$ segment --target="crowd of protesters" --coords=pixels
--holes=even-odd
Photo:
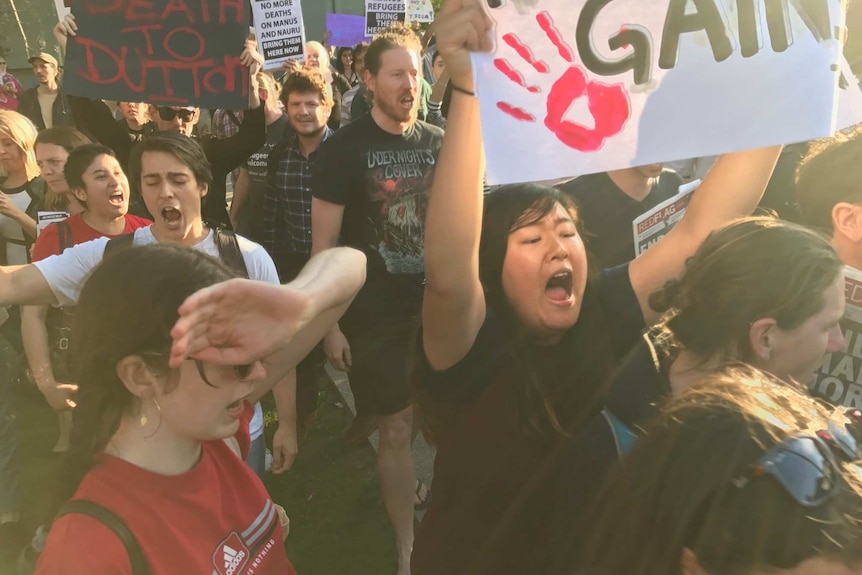
[[[401,24],[385,29],[368,42],[335,50],[313,40],[277,74],[266,73],[252,37],[239,56],[249,75],[248,109],[229,110],[94,100],[64,93],[57,58],[43,51],[29,59],[39,86],[25,90],[0,62],[0,331],[25,368],[0,370],[0,555],[27,573],[296,573],[285,551],[290,515],[264,488],[263,474],[289,471],[317,411],[318,383],[326,362],[347,374],[358,411],[343,440],[360,445],[377,429],[380,495],[392,526],[398,575],[467,575],[511,572],[556,575],[862,575],[862,413],[812,396],[814,376],[828,354],[845,352],[845,265],[862,270],[862,130],[850,129],[828,140],[592,174],[556,184],[485,185],[482,135],[470,53],[490,50],[491,21],[480,0],[448,0],[424,38]],[[34,384],[58,417],[56,451],[66,453],[62,487],[47,517],[29,517],[20,497],[20,450],[13,386]],[[670,197],[691,178],[701,180],[680,222],[636,258],[630,222]],[[417,480],[411,445],[418,429],[436,448],[432,485]],[[259,400],[271,392],[279,426],[267,446]],[[78,32],[74,16],[67,16],[53,29],[61,47]],[[42,223],[41,211],[60,219]]]

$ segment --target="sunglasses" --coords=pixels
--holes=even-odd
[[[858,460],[859,450],[855,438],[835,424],[831,424],[829,430],[818,432],[815,436],[795,435],[774,446],[758,459],[747,472],[733,480],[733,485],[738,488],[743,488],[759,477],[772,476],[798,504],[808,508],[818,507],[834,496],[841,481],[841,472],[836,457],[849,461]]]
[[[194,118],[195,110],[181,109],[177,110],[167,107],[159,107],[157,108],[160,118],[164,121],[173,121],[178,115],[182,122],[189,122]]]

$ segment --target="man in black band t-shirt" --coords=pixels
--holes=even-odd
[[[404,27],[393,27],[376,36],[366,54],[365,84],[373,97],[372,111],[339,131],[323,143],[313,169],[312,188],[312,254],[342,243],[364,250],[368,258],[367,281],[340,324],[324,339],[326,354],[337,369],[348,370],[359,416],[374,416],[381,435],[378,460],[384,503],[395,531],[399,557],[399,574],[408,573],[413,539],[414,500],[420,499],[411,454],[412,409],[410,405],[407,358],[421,311],[424,277],[424,222],[428,196],[443,134],[441,129],[416,120],[421,88],[421,46],[417,36]]]

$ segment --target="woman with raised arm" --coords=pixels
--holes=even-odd
[[[519,564],[543,544],[545,519],[554,505],[547,481],[537,475],[541,467],[552,477],[554,466],[545,462],[561,439],[575,432],[601,407],[601,388],[619,359],[636,341],[642,329],[658,317],[648,304],[649,294],[682,271],[684,263],[711,231],[755,209],[776,161],[778,148],[724,155],[694,197],[685,216],[672,231],[637,260],[612,270],[593,270],[577,228],[577,210],[556,190],[533,184],[507,186],[493,192],[482,202],[483,162],[478,102],[475,97],[469,51],[490,49],[491,22],[480,0],[450,0],[436,18],[437,46],[447,64],[453,93],[447,129],[430,197],[426,224],[425,261],[426,283],[421,344],[418,351],[416,379],[420,411],[437,446],[432,500],[416,536],[412,564],[414,575],[473,573],[486,554],[509,557],[508,569],[530,571],[530,565]],[[516,538],[493,539],[495,529],[510,511],[521,505],[533,510]]]

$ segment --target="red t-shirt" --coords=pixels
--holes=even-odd
[[[178,476],[166,476],[149,472],[113,456],[100,455],[95,466],[85,477],[73,498],[93,501],[109,509],[122,518],[137,540],[153,575],[197,574],[240,575],[296,575],[285,553],[278,514],[262,482],[223,441],[203,442],[201,461],[191,470]],[[105,525],[85,515],[69,514],[58,519],[53,525],[36,569],[38,575],[100,575],[131,574],[131,565],[121,540]],[[247,449],[248,421],[253,413],[253,407],[247,403],[237,439]]]
[[[53,255],[60,254],[59,233],[58,223],[53,223],[41,232],[33,247],[32,261],[39,261]],[[70,226],[71,236],[70,246],[86,242],[103,237],[116,237],[101,232],[86,224],[81,214],[75,214],[64,221]],[[125,227],[122,234],[130,233],[140,228],[147,227],[153,223],[148,220],[128,213],[125,217]]]

